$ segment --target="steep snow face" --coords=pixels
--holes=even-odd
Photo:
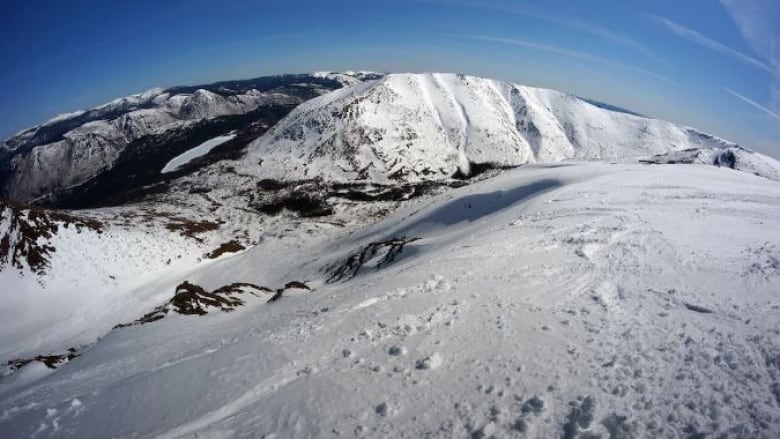
[[[666,122],[602,109],[569,95],[550,90],[526,87],[477,77],[449,74],[392,74],[377,80],[359,84],[310,101],[298,107],[268,133],[253,143],[251,165],[263,160],[261,171],[264,175],[282,178],[321,177],[334,180],[365,179],[383,182],[396,179],[417,180],[444,178],[459,172],[468,175],[472,163],[506,166],[571,159],[584,160],[634,160],[639,157],[696,147],[722,147],[735,145],[723,140]]]
[[[776,314],[780,304],[780,195],[777,182],[720,167],[567,163],[529,166],[407,206],[379,223],[358,231],[335,227],[325,236],[308,233],[264,240],[249,251],[150,283],[140,296],[169,298],[184,279],[206,291],[237,282],[283,286],[282,280],[306,279],[315,290],[289,292],[268,304],[268,296],[243,295],[247,304],[234,310],[203,315],[169,315],[156,322],[113,330],[79,356],[52,373],[35,360],[0,384],[0,434],[4,437],[68,438],[307,437],[688,437],[692,436],[777,438],[780,433],[780,322]],[[360,266],[353,278],[327,283],[333,268],[350,261]],[[127,296],[117,304],[108,299],[73,314],[77,323],[85,310],[96,313],[129,303]],[[390,246],[370,257],[351,257],[380,242]],[[59,332],[43,327],[27,339],[57,337]],[[18,341],[3,337],[1,353]]]

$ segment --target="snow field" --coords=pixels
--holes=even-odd
[[[776,182],[709,166],[570,164],[563,166],[528,166],[473,185],[411,203],[378,223],[359,230],[323,229],[322,234],[265,240],[247,252],[206,264],[186,277],[209,288],[236,281],[260,282],[271,277],[306,279],[318,289],[286,297],[272,304],[257,300],[231,313],[171,317],[146,325],[112,331],[81,356],[46,377],[0,397],[0,434],[39,437],[243,437],[252,435],[374,437],[490,437],[610,437],[670,437],[703,433],[733,437],[775,437],[780,431],[778,410],[780,278],[771,261],[778,257],[777,232],[780,228],[780,198]],[[364,270],[351,280],[326,285],[321,269],[364,246],[400,234],[421,239],[409,243],[393,264]]]

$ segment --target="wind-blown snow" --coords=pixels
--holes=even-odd
[[[78,110],[76,111],[60,114],[48,120],[45,124],[52,124],[60,122],[80,116],[86,112],[83,110]]]
[[[306,233],[265,239],[251,250],[167,279],[157,290],[159,295],[172,294],[171,285],[185,279],[210,289],[233,281],[278,285],[281,280],[307,279],[316,291],[284,295],[275,303],[252,299],[237,311],[199,316],[172,316],[150,324],[114,330],[80,356],[43,378],[33,369],[27,382],[0,394],[0,434],[4,437],[285,437],[508,437],[577,437],[580,433],[605,437],[675,437],[679,436],[776,437],[780,432],[780,295],[780,194],[777,182],[708,165],[561,164],[530,166],[414,203],[367,228],[331,228],[323,235]],[[393,262],[376,269],[371,261],[351,280],[327,284],[325,267],[337,264],[367,244],[401,236],[421,239],[409,243]]]
[[[173,172],[195,159],[207,154],[216,147],[236,137],[233,133],[220,136],[210,139],[172,159],[167,163],[161,171],[161,173],[166,173]]]

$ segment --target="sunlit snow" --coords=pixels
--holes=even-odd
[[[227,134],[210,139],[195,147],[175,157],[166,164],[160,173],[166,173],[173,172],[195,159],[207,154],[216,147],[226,142],[235,138],[235,134]]]

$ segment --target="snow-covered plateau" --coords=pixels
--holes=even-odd
[[[693,129],[600,108],[561,93],[466,76],[317,72],[311,78],[339,81],[346,86],[303,102],[238,153],[183,171],[129,203],[96,209],[54,210],[2,201],[0,215],[0,438],[488,437],[589,438],[675,437],[776,438],[780,433],[780,165],[776,160]]]

